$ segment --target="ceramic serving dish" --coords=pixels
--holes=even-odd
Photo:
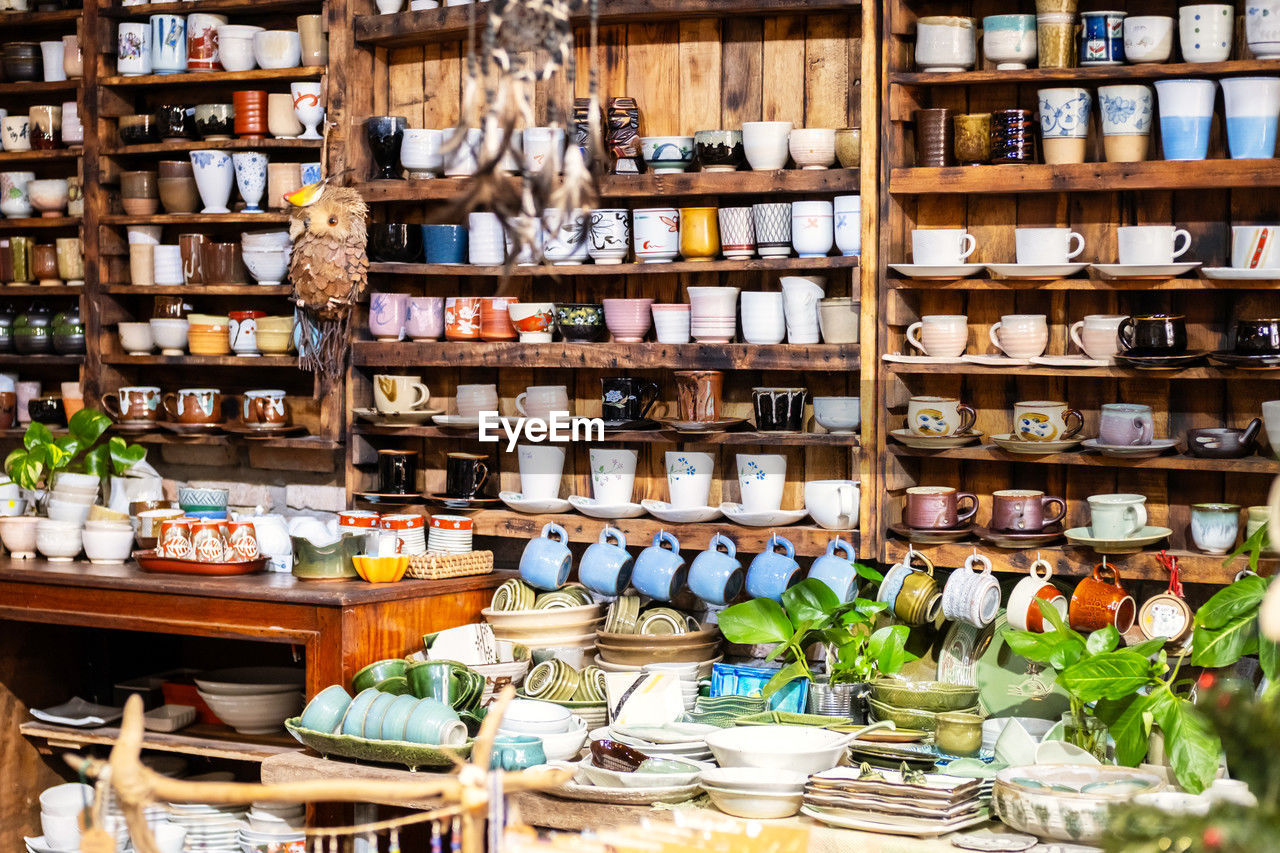
[[[878,701],[887,705],[933,712],[958,711],[978,704],[979,692],[977,687],[932,681],[912,682],[897,678],[879,678],[871,682],[871,695]]]
[[[413,770],[421,768],[452,768],[455,764],[455,759],[467,759],[470,754],[473,742],[469,741],[463,746],[449,747],[427,745],[398,741],[383,741],[348,735],[327,733],[301,728],[299,716],[285,720],[285,727],[294,738],[304,745],[326,756],[330,755],[367,761],[401,765]]]
[[[264,557],[248,561],[229,563],[213,563],[160,557],[155,550],[133,551],[133,558],[143,570],[148,572],[205,575],[240,575],[262,571],[268,560]]]
[[[706,736],[706,742],[721,767],[750,767],[770,770],[785,770],[812,774],[835,767],[843,756],[849,744],[865,731],[879,727],[888,727],[883,724],[849,734],[834,733],[828,730],[793,726],[753,726],[715,731]]]
[[[934,733],[937,727],[937,713],[911,708],[904,708],[880,702],[874,698],[868,698],[868,702],[874,717],[878,720],[886,720],[891,721],[899,728],[919,729]],[[978,713],[978,706],[975,702],[972,706],[955,709],[957,711],[973,714]]]
[[[1165,785],[1155,774],[1125,767],[1066,765],[1013,766],[999,772],[994,783],[992,805],[994,814],[1015,830],[1031,833],[1039,837],[1084,844],[1094,843],[1106,837],[1111,809],[1138,794],[1161,790]]]

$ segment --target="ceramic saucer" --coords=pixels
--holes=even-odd
[[[116,422],[112,424],[111,429],[118,432],[131,433],[157,432],[160,428],[158,422],[153,422],[143,421],[141,422]]]
[[[1081,443],[1085,439],[1077,437],[1051,441],[1026,441],[1012,438],[1012,434],[1001,434],[989,436],[1002,450],[1019,455],[1036,456],[1047,455],[1069,451]]]
[[[970,522],[957,527],[946,529],[916,529],[900,523],[890,525],[889,529],[894,533],[913,544],[939,544],[956,542],[968,537],[974,531],[974,525]]]
[[[509,491],[501,491],[498,498],[509,507],[515,511],[532,514],[555,513],[564,513],[570,511],[571,507],[569,501],[560,498],[539,500],[527,499],[522,493]]]
[[[423,502],[423,497],[418,494],[407,494],[364,492],[355,492],[354,496],[360,500],[374,504],[381,504],[393,506],[402,506]]]
[[[1111,359],[1093,359],[1083,354],[1057,356],[1053,355],[1044,355],[1031,358],[1030,362],[1035,365],[1059,368],[1076,368],[1109,367],[1114,363]]]
[[[997,531],[981,526],[975,526],[974,533],[982,541],[1001,548],[1012,549],[1022,549],[1047,545],[1062,537],[1063,531],[1060,524],[1052,524],[1040,532],[1013,532]]]
[[[1066,530],[1065,535],[1072,545],[1090,548],[1098,553],[1118,555],[1140,552],[1144,547],[1154,544],[1171,535],[1172,529],[1148,525],[1132,536],[1121,540],[1100,539],[1092,536],[1089,527],[1079,527]]]
[[[497,498],[480,495],[470,498],[462,498],[449,496],[441,493],[436,493],[426,496],[426,502],[431,505],[459,511],[471,511],[494,507],[501,501]]]
[[[729,520],[735,523],[750,527],[761,527],[784,526],[798,522],[807,516],[807,510],[782,510],[758,512],[747,512],[741,503],[724,502],[720,504],[719,509]]]
[[[605,433],[611,432],[624,431],[642,431],[655,430],[661,428],[661,425],[655,420],[648,418],[640,418],[642,419],[630,420],[603,421]]]
[[[1245,281],[1268,280],[1280,280],[1280,268],[1262,269],[1246,269],[1230,267],[1206,267],[1201,269],[1202,274],[1207,278],[1215,280],[1234,280]]]
[[[568,499],[568,503],[579,512],[590,517],[605,520],[635,518],[645,514],[645,508],[637,503],[630,502],[613,505],[606,505],[594,499],[575,495],[571,495]]]
[[[701,433],[722,432],[746,422],[746,418],[723,418],[713,421],[693,421],[674,419],[662,419],[661,423],[665,426],[680,432],[691,433]]]
[[[1143,278],[1160,279],[1178,276],[1199,267],[1201,262],[1182,262],[1165,265],[1120,264],[1090,264],[1091,269],[1104,279],[1139,279]]]
[[[180,435],[189,434],[193,435],[200,434],[218,433],[223,431],[224,424],[186,424],[164,421],[158,421],[157,426]]]
[[[675,508],[668,502],[649,499],[641,500],[641,505],[649,514],[662,521],[673,523],[697,523],[710,521],[721,517],[722,513],[720,509],[716,507]]]
[[[883,354],[881,360],[891,363],[916,364],[927,364],[946,365],[963,363],[963,356],[949,357],[938,357],[923,355]]]
[[[964,850],[985,851],[989,853],[1018,853],[1034,846],[1038,843],[1038,839],[1034,836],[1017,833],[994,831],[990,829],[981,829],[971,833],[959,833],[950,837],[951,845]]]
[[[999,368],[1031,365],[1030,359],[1016,359],[1000,354],[974,354],[963,356],[961,360],[965,363]]]
[[[396,413],[383,413],[374,408],[358,408],[353,410],[353,414],[359,419],[373,424],[390,426],[407,425],[422,425],[435,416],[444,414],[442,409],[426,409],[408,412]]]
[[[909,447],[928,450],[939,450],[960,447],[971,443],[981,438],[982,433],[976,432],[969,432],[946,436],[924,436],[907,429],[896,429],[889,432],[892,438]]]
[[[449,415],[440,414],[432,416],[433,421],[438,427],[449,429],[478,429],[480,422],[479,416],[471,417],[456,415]]]
[[[1009,279],[1040,280],[1047,280],[1068,277],[1077,273],[1084,269],[1089,264],[1081,262],[1055,265],[1021,264],[986,264],[987,268],[993,277]]]
[[[895,264],[888,264],[890,268],[899,273],[910,278],[920,280],[947,280],[967,277],[985,268],[985,264],[973,263],[964,263],[953,265]]]
[[[1141,370],[1177,370],[1196,365],[1204,359],[1205,351],[1193,351],[1181,355],[1153,356],[1136,355],[1125,353],[1119,353],[1114,357],[1118,365]]]
[[[1242,369],[1272,369],[1280,367],[1280,353],[1258,354],[1247,355],[1228,351],[1216,351],[1209,353],[1208,358],[1215,363],[1230,367]]]
[[[296,425],[261,427],[250,427],[235,423],[229,423],[224,425],[226,432],[250,438],[273,438],[291,435],[301,435],[307,432],[305,427]]]
[[[1149,445],[1127,446],[1108,445],[1102,444],[1096,439],[1088,439],[1083,442],[1083,447],[1088,450],[1095,450],[1106,456],[1114,458],[1137,459],[1153,458],[1161,455],[1178,444],[1176,439],[1153,439]]]

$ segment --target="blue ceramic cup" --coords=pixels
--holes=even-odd
[[[831,589],[842,603],[850,601],[858,594],[857,573],[853,563],[855,552],[852,546],[843,539],[835,538],[829,542],[825,554],[814,560],[807,574],[807,578],[819,580]]]
[[[630,583],[635,562],[626,549],[625,533],[607,524],[601,531],[598,542],[587,548],[579,563],[579,580],[590,589],[603,595],[614,596],[621,594]]]
[[[467,735],[466,727],[455,710],[447,705],[436,700],[427,698],[419,700],[406,721],[403,739],[409,742],[423,744],[458,746],[465,743]]]
[[[566,583],[571,568],[571,553],[567,546],[568,536],[564,528],[554,523],[549,523],[543,527],[540,537],[533,539],[526,545],[519,564],[519,570],[522,580],[537,589],[549,591],[558,589]]]
[[[1080,64],[1084,66],[1099,65],[1121,65],[1125,60],[1123,41],[1123,26],[1126,13],[1114,11],[1081,12]]]
[[[545,762],[546,758],[541,738],[529,735],[497,735],[494,740],[491,755],[490,768],[508,771],[522,770]]]
[[[736,546],[734,542],[718,532],[709,541],[707,549],[695,557],[690,567],[688,578],[689,587],[698,597],[709,604],[723,605],[735,598],[742,589],[744,573],[740,562],[736,557]]]
[[[369,705],[362,729],[362,736],[368,739],[381,739],[381,729],[383,719],[389,707],[401,697],[388,693],[382,693]]]
[[[769,540],[770,550],[760,554],[752,561],[746,576],[746,588],[749,595],[754,598],[769,598],[779,602],[783,592],[794,583],[800,564],[794,559],[795,551],[793,544],[784,537],[775,534]],[[783,553],[776,553],[781,546]]]
[[[368,711],[373,702],[381,696],[387,695],[371,687],[360,692],[350,704],[343,716],[341,724],[341,734],[358,737],[363,735],[363,725]]]
[[[413,696],[408,694],[397,696],[394,702],[389,705],[382,719],[380,739],[384,740],[403,741],[407,720],[420,700]]]
[[[632,576],[632,585],[643,594],[660,601],[668,601],[684,586],[688,571],[680,552],[680,543],[672,533],[662,531],[654,536],[652,545],[642,551],[636,559]]]
[[[426,262],[440,264],[461,264],[467,262],[468,238],[466,228],[460,225],[434,224],[421,225]]]
[[[300,720],[301,727],[310,730],[331,733],[337,730],[353,698],[342,685],[331,685],[315,695],[305,709]]]

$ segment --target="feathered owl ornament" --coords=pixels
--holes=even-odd
[[[350,316],[353,305],[363,295],[367,282],[366,227],[367,205],[355,189],[322,181],[302,188],[284,197],[291,205],[290,237],[293,243],[289,272],[297,314],[300,368],[319,374],[327,388],[341,380],[346,359]]]

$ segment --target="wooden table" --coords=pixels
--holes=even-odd
[[[208,577],[146,573],[131,565],[100,566],[81,561],[66,563],[0,558],[0,739],[0,778],[11,780],[0,794],[0,847],[19,850],[22,835],[40,835],[36,797],[43,786],[60,780],[41,757],[54,749],[113,742],[113,729],[67,730],[36,723],[28,716],[28,702],[38,708],[70,699],[56,675],[57,667],[77,665],[69,658],[38,668],[25,666],[35,644],[58,659],[42,626],[57,625],[292,644],[305,650],[307,695],[333,683],[345,683],[361,666],[381,658],[402,656],[420,647],[422,634],[478,620],[495,587],[512,575],[508,572],[439,581],[405,580],[395,584],[373,585],[360,581],[299,582],[290,575],[262,574],[233,577]],[[147,748],[257,762],[297,745],[280,740],[226,737],[218,737],[205,733],[148,734]]]

